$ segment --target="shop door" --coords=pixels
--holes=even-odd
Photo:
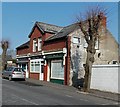
[[[29,74],[28,75],[28,71],[27,67],[28,69],[27,64],[22,64],[22,67],[26,73],[26,78],[30,77],[28,76]]]

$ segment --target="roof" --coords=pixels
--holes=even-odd
[[[27,42],[17,47],[16,49],[29,48],[29,45],[30,41]]]
[[[51,24],[49,24],[41,22],[36,22],[29,35],[29,38],[34,30],[35,26],[37,26],[42,33],[47,32],[53,33],[54,34],[60,31],[63,27],[58,26]]]
[[[80,28],[79,27],[77,23],[64,27],[58,32],[51,37],[45,40],[48,41],[49,41],[60,38],[65,37],[76,29]]]
[[[36,22],[36,23],[40,29],[41,28],[43,31],[50,32],[54,32],[55,33],[61,30],[63,27],[58,26],[51,24],[44,23],[42,22]]]

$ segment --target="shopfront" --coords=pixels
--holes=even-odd
[[[62,53],[60,54],[54,54],[46,55],[46,59],[48,64],[47,78],[49,78],[47,80],[51,82],[62,84],[64,84],[64,67],[63,63],[64,59],[63,58],[64,54]]]

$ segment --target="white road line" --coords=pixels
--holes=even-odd
[[[32,104],[35,105],[40,105],[38,104],[33,102],[23,98],[17,96],[13,94],[11,95],[22,100]]]
[[[73,96],[68,95],[64,95],[70,98]]]
[[[91,102],[88,100],[84,99],[80,99],[80,100],[88,102]]]
[[[111,104],[115,105],[118,105],[120,103],[117,102],[115,103],[110,103],[100,104],[103,105],[113,105]]]

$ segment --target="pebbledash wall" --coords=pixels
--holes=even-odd
[[[103,91],[111,92],[116,93],[120,93],[120,89],[119,76],[118,77],[119,73],[120,65],[115,65],[111,64],[113,65],[93,65],[91,77],[91,83],[90,88],[93,89],[97,89]]]

